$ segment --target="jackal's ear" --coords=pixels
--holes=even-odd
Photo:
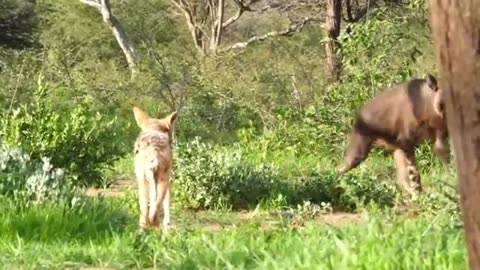
[[[167,121],[171,124],[169,125],[174,125],[174,124],[176,121],[178,117],[178,113],[175,111],[173,112],[169,115],[166,117]]]
[[[137,107],[133,107],[133,112],[138,126],[143,129],[146,125],[150,117],[148,114],[139,108]]]
[[[161,123],[160,125],[167,131],[171,131],[174,129],[174,125],[178,115],[176,111],[168,115],[159,122]]]

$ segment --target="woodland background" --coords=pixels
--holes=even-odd
[[[426,192],[408,212],[403,206],[401,189],[395,186],[393,160],[377,148],[365,163],[343,177],[338,177],[335,172],[342,159],[346,135],[357,107],[384,87],[430,73],[437,76],[427,5],[424,0],[403,1],[377,0],[112,0],[1,0],[0,8],[0,212],[6,213],[0,224],[0,261],[5,265],[38,265],[61,268],[67,265],[92,265],[125,268],[162,267],[188,269],[207,268],[318,269],[342,268],[409,269],[415,266],[439,269],[461,269],[466,264],[454,175],[447,175],[427,144],[416,150]],[[132,106],[139,106],[154,116],[162,117],[174,110],[180,112],[175,134],[175,165],[173,177],[173,220],[179,230],[167,241],[159,235],[138,236],[135,232],[138,212],[132,157],[134,140],[139,131],[133,116]],[[339,213],[365,223],[329,226],[324,220]],[[192,232],[192,228],[212,229],[212,224],[233,229],[211,234]],[[85,189],[107,193],[118,189],[122,196],[85,196]],[[313,222],[314,226],[299,232],[297,228]],[[268,233],[258,229],[270,226],[277,228]],[[291,250],[304,250],[292,255]]]

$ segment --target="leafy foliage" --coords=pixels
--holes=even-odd
[[[50,163],[48,158],[44,157],[40,160],[31,159],[31,157],[16,147],[12,147],[1,142],[0,147],[0,195],[13,198],[19,203],[36,204],[47,202],[63,203],[72,199],[75,193],[75,189],[65,177],[63,169],[54,168]]]
[[[0,121],[0,138],[8,143],[23,148],[34,160],[43,157],[51,157],[51,161],[54,166],[66,169],[75,184],[84,185],[97,185],[102,183],[102,170],[112,164],[123,153],[122,145],[112,140],[116,135],[119,129],[116,125],[115,119],[107,120],[99,113],[92,115],[86,106],[78,105],[64,110],[60,110],[48,100],[47,87],[40,78],[38,82],[38,88],[34,95],[32,103],[14,109],[12,113],[7,112],[2,114]]]
[[[341,53],[343,61],[342,84],[328,85],[325,74],[324,29],[320,23],[312,23],[293,36],[266,39],[240,51],[227,51],[202,57],[198,55],[182,14],[176,14],[168,0],[112,1],[112,11],[123,26],[140,56],[139,74],[131,80],[125,57],[97,10],[78,1],[64,0],[6,0],[0,3],[0,172],[0,263],[7,268],[29,267],[58,268],[92,266],[120,268],[255,268],[262,269],[341,268],[406,269],[417,268],[458,269],[465,266],[465,252],[453,175],[445,175],[426,144],[417,149],[423,179],[428,193],[418,198],[413,210],[404,215],[398,215],[400,193],[395,188],[393,162],[376,151],[358,168],[340,178],[334,173],[342,154],[345,137],[357,106],[390,84],[435,71],[433,51],[430,43],[426,1],[376,1],[361,21],[349,24],[342,22]],[[157,231],[137,234],[138,194],[133,190],[122,198],[87,198],[79,195],[77,187],[99,185],[123,177],[133,182],[134,173],[130,150],[137,132],[131,109],[135,104],[157,116],[176,109],[180,116],[175,133],[176,142],[172,218],[176,231],[166,238]],[[247,12],[223,33],[223,45],[245,40],[273,29],[282,30],[285,17],[280,8],[273,12]],[[337,214],[355,217],[347,224],[323,224],[324,216],[336,218]],[[309,4],[319,1],[299,1],[313,16],[324,16],[322,2],[317,10]],[[209,212],[210,209],[253,209],[248,213],[223,211]],[[197,228],[208,230],[231,225],[220,233],[197,232]],[[331,213],[339,210],[365,212],[367,219],[351,213]],[[237,6],[227,2],[227,17],[235,14]],[[357,13],[370,1],[359,0],[354,3]],[[289,17],[298,17],[296,7],[288,8]],[[272,5],[295,1],[265,1]]]
[[[393,205],[394,198],[394,190],[391,185],[383,183],[375,183],[376,179],[370,180],[370,176],[362,177],[357,181],[353,175],[342,184],[334,171],[312,169],[296,177],[283,175],[275,166],[267,162],[252,163],[247,154],[251,149],[243,148],[239,146],[224,148],[202,143],[198,139],[179,146],[177,153],[174,174],[174,189],[176,201],[184,207],[196,209],[212,209],[224,207],[236,209],[243,209],[283,196],[286,200],[286,205],[293,205],[308,201],[315,204],[330,203],[334,209],[351,210],[374,201],[381,206]]]

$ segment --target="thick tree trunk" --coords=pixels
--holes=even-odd
[[[437,62],[440,68],[440,87],[446,92],[445,99],[449,134],[453,143],[460,192],[461,206],[468,251],[470,269],[480,269],[480,134],[480,85],[478,81],[480,74],[480,1],[476,0],[430,0],[430,11]]]
[[[326,19],[325,25],[327,37],[326,48],[327,68],[332,81],[336,82],[340,80],[341,70],[341,59],[339,55],[337,55],[337,50],[339,46],[338,39],[340,32],[342,5],[342,0],[327,0],[327,4]]]

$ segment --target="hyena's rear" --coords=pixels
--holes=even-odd
[[[170,179],[172,164],[172,134],[178,113],[174,112],[162,119],[151,118],[147,113],[134,106],[133,110],[136,121],[142,131],[137,138],[134,147],[134,160],[136,177],[138,182],[140,214],[139,226],[143,229],[150,225],[155,227],[159,227],[159,212],[161,203],[164,211],[163,223],[164,230],[170,226]]]

